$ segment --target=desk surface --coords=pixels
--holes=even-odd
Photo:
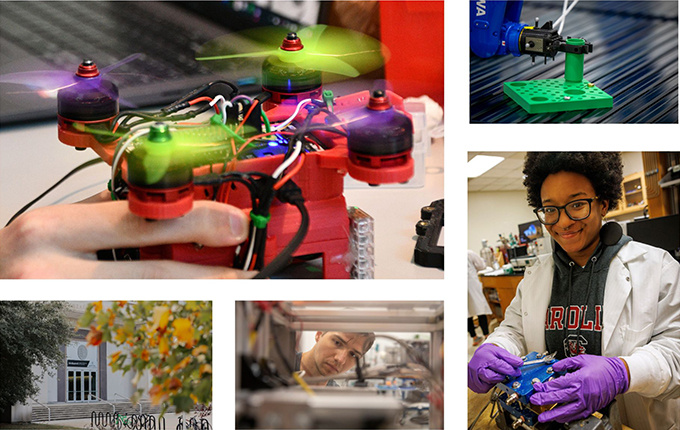
[[[420,208],[444,197],[444,148],[441,142],[431,146],[430,153],[425,162],[425,185],[421,188],[390,189],[386,188],[350,189],[345,191],[347,204],[360,207],[375,219],[375,277],[392,279],[415,278],[444,278],[444,272],[438,269],[419,267],[412,262],[415,239],[415,225],[420,219]],[[79,151],[58,142],[56,122],[50,122],[26,126],[7,127],[0,130],[0,222],[4,225],[14,213],[54,184],[72,169],[86,161],[97,157],[93,150]],[[110,173],[109,165],[101,163],[79,172],[67,180],[37,203],[33,208],[49,205],[71,203],[87,198],[105,189]]]

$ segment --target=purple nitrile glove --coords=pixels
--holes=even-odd
[[[508,376],[520,376],[521,373],[519,369],[523,364],[523,360],[502,348],[492,344],[482,344],[475,352],[468,365],[468,387],[473,391],[477,393],[487,393],[496,383],[501,382]]]
[[[538,420],[542,422],[556,421],[562,423],[584,418],[608,405],[617,395],[626,392],[629,386],[628,373],[623,360],[617,357],[609,357],[590,355],[580,355],[561,360],[552,366],[555,372],[575,371],[547,382],[533,384],[533,388],[537,392],[530,397],[531,404],[540,405],[547,405],[558,403],[556,407],[539,415]]]

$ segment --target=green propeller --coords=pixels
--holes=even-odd
[[[301,42],[301,47],[290,45],[285,40],[290,38],[290,30],[282,27],[261,27],[223,36],[205,44],[196,52],[196,60],[206,61],[208,66],[218,71],[232,69],[235,61],[267,57],[275,57],[279,62],[291,64],[304,69],[320,71],[346,77],[354,77],[368,73],[379,68],[388,60],[389,52],[385,45],[371,37],[352,30],[324,25],[316,25],[303,28],[295,33]]]

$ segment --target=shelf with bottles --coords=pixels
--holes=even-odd
[[[612,218],[617,216],[629,214],[643,211],[647,205],[645,180],[643,172],[638,172],[625,176],[622,182],[622,196],[618,206],[612,210],[607,214],[607,218]]]

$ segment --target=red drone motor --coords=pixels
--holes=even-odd
[[[79,66],[75,74],[75,83],[59,90],[57,95],[58,105],[58,137],[61,142],[79,149],[92,148],[105,160],[110,163],[110,151],[104,151],[95,134],[84,130],[99,130],[108,131],[119,110],[119,94],[117,86],[112,82],[102,77],[95,63],[90,60],[84,60]]]
[[[275,56],[271,56],[264,61],[262,68],[262,84],[263,90],[270,93],[272,97],[264,105],[265,111],[285,102],[295,104],[307,98],[320,99],[322,91],[322,72],[317,70],[303,68],[298,66],[293,62],[286,62]],[[296,33],[289,33],[283,40],[279,49],[289,52],[301,51],[304,47],[301,40]]]

